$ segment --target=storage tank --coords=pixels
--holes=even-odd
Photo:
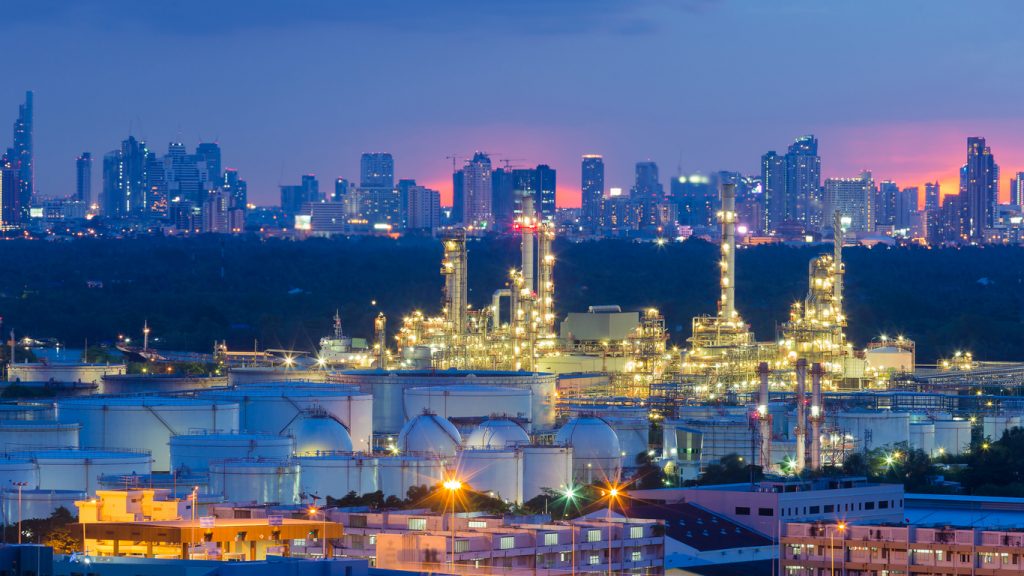
[[[11,420],[23,421],[26,420],[56,420],[56,404],[48,402],[12,402],[8,403],[0,403],[0,420],[4,421]]]
[[[55,490],[25,489],[21,490],[19,507],[19,492],[16,488],[7,487],[0,490],[0,499],[3,503],[2,513],[4,525],[17,524],[19,517],[19,508],[22,520],[49,519],[57,509],[62,507],[74,514],[76,513],[75,501],[86,500],[89,496],[86,492],[71,490]]]
[[[313,370],[279,367],[231,367],[228,373],[228,385],[234,387],[262,383],[273,383],[297,381],[324,382],[327,372],[317,369]]]
[[[545,489],[559,491],[573,484],[573,456],[572,449],[566,446],[548,445],[531,445],[519,447],[522,453],[522,497],[525,502],[537,496],[544,494]]]
[[[910,448],[922,450],[926,454],[930,456],[934,455],[935,445],[935,427],[934,423],[928,422],[919,422],[909,424],[910,438]]]
[[[39,476],[39,488],[46,490],[70,490],[81,491],[93,494],[98,487],[99,476],[114,474],[149,474],[151,470],[151,455],[147,452],[123,450],[78,449],[76,450],[49,450],[14,453],[13,457],[30,459],[37,465]]]
[[[934,424],[935,428],[935,454],[940,455],[959,455],[963,453],[969,448],[972,437],[971,430],[971,423],[967,420],[936,420]]]
[[[359,386],[360,391],[374,395],[374,430],[381,434],[396,434],[405,423],[404,392],[410,388],[433,387],[458,385],[491,386],[531,390],[531,413],[530,420],[534,429],[551,430],[554,426],[555,416],[556,378],[555,374],[502,371],[473,371],[457,370],[431,371],[417,370],[395,371],[369,370],[353,370],[333,373],[328,376],[330,382]]]
[[[171,436],[186,434],[194,430],[221,431],[239,430],[239,407],[236,403],[213,400],[151,396],[122,397],[93,396],[60,400],[58,404],[58,418],[61,423],[81,423],[80,445],[92,448],[121,448],[150,451],[153,458],[153,468],[162,471],[170,470],[169,440]]]
[[[909,427],[910,415],[906,412],[894,412],[886,410],[853,410],[837,413],[836,422],[839,430],[854,437],[859,451],[865,451],[886,446],[893,447],[901,443],[909,443]]]
[[[417,454],[444,457],[451,457],[455,455],[462,442],[461,435],[452,423],[446,419],[431,413],[424,413],[410,420],[400,431],[397,443],[398,450],[404,454]]]
[[[25,482],[28,488],[37,488],[39,484],[39,475],[37,466],[32,460],[26,457],[15,458],[3,454],[0,458],[0,487],[9,486],[16,482]]]
[[[914,372],[914,354],[911,350],[895,346],[881,346],[883,347],[871,348],[865,351],[865,358],[867,365],[881,372],[892,370],[910,373]]]
[[[532,415],[531,402],[531,393],[530,389],[472,385],[452,385],[449,386],[407,388],[404,393],[404,417],[408,420],[427,411],[448,419],[457,424],[461,421],[478,421],[494,416],[509,417],[528,421]]]
[[[718,419],[730,417],[739,417],[745,419],[749,416],[749,409],[745,406],[736,406],[694,405],[692,406],[680,406],[676,408],[676,420],[703,420]]]
[[[621,475],[621,445],[615,432],[608,423],[602,419],[591,416],[581,416],[570,420],[560,429],[555,437],[555,443],[571,447],[573,451],[574,478],[579,482],[589,484],[605,481],[618,481]]]
[[[1013,428],[1020,427],[1022,419],[1018,416],[1002,415],[985,415],[982,420],[983,429],[982,434],[983,438],[987,438],[993,441],[997,441],[1002,438],[1004,432]]]
[[[301,414],[286,431],[294,440],[294,455],[312,455],[341,452],[348,453],[353,452],[353,443],[348,431],[341,423],[321,411]]]
[[[103,376],[114,374],[123,374],[127,371],[125,364],[96,364],[74,363],[17,363],[9,367],[8,378],[10,382],[69,384],[98,386]]]
[[[211,492],[223,495],[226,501],[236,503],[251,503],[264,504],[268,503],[291,504],[299,504],[299,480],[300,468],[298,463],[288,460],[239,459],[210,463],[210,482]]]
[[[637,459],[639,454],[646,454],[649,449],[650,421],[646,418],[604,418],[615,432],[619,440],[623,467],[628,468],[638,468]]]
[[[470,433],[465,442],[466,448],[487,448],[496,449],[529,444],[530,437],[522,425],[506,418],[499,418],[484,421]]]
[[[414,456],[389,456],[378,458],[378,487],[383,493],[384,497],[393,496],[406,499],[409,488],[415,486],[433,486],[442,482],[445,476],[445,460],[430,457]]]
[[[216,387],[225,387],[228,382],[227,376],[197,376],[166,374],[113,374],[103,376],[100,382],[98,393],[103,394],[170,394]]]
[[[321,410],[344,425],[348,430],[355,451],[370,451],[373,432],[373,407],[376,403],[370,395],[347,389],[334,390],[324,387],[308,387],[288,388],[286,382],[274,387],[245,387],[220,390],[201,391],[200,397],[235,402],[240,406],[239,424],[241,429],[251,432],[282,434],[304,413]]]
[[[377,458],[361,455],[328,454],[317,456],[297,456],[294,461],[300,463],[300,493],[316,495],[323,497],[330,496],[337,499],[343,498],[351,492],[361,495],[378,491],[378,481]]]
[[[81,426],[77,423],[61,423],[54,421],[13,421],[0,421],[0,452],[7,452],[37,448],[77,448],[79,444],[79,433]]]
[[[292,455],[294,442],[290,436],[252,433],[218,433],[198,432],[196,433],[171,436],[169,443],[171,470],[188,473],[202,473],[208,471],[210,462],[232,459],[257,458],[272,459],[286,459]]]
[[[523,478],[522,453],[517,448],[489,449],[465,449],[459,452],[456,476],[479,492],[488,493],[505,501],[520,504],[523,500],[522,482]]]
[[[206,496],[210,494],[208,473],[204,472],[200,474],[159,472],[147,474],[114,474],[100,476],[98,482],[100,490],[123,490],[127,487],[160,489],[167,489],[171,497],[186,499],[191,495],[193,488],[198,488],[199,496]],[[200,505],[211,500],[210,498],[199,498]]]

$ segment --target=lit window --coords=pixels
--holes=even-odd
[[[558,545],[558,533],[545,533],[544,538],[544,545],[547,546]]]
[[[469,551],[470,547],[470,541],[465,539],[455,540],[455,553],[461,553]]]
[[[468,528],[486,528],[487,526],[486,521],[472,520],[468,522]]]
[[[642,553],[639,551],[633,551],[631,554],[631,561],[636,562],[638,562],[642,560]]]
[[[587,535],[586,542],[597,542],[601,540],[601,531],[598,529],[592,529],[587,531]]]
[[[426,530],[427,523],[425,518],[410,518],[408,521],[408,529],[411,530],[421,531]]]
[[[507,550],[511,549],[515,547],[515,540],[514,536],[505,536],[500,538],[499,548],[502,550]]]
[[[630,539],[636,539],[643,538],[644,534],[644,530],[642,526],[634,526],[630,528]]]
[[[600,556],[598,555],[590,555],[589,558],[589,564],[591,565],[595,565],[600,564]]]

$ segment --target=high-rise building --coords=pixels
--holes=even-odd
[[[286,185],[280,186],[281,208],[287,214],[293,215],[299,213],[302,209],[303,204],[319,201],[319,189],[318,182],[315,175],[308,174],[301,177],[301,183],[298,185]]]
[[[421,186],[413,186],[408,189],[407,199],[408,203],[407,210],[408,217],[407,224],[407,230],[433,231],[440,226],[440,192]]]
[[[769,151],[761,157],[761,183],[765,207],[764,214],[765,218],[762,227],[766,234],[776,230],[785,220],[788,212],[786,190],[786,164],[785,157],[778,154],[774,151]]]
[[[869,209],[874,191],[872,176],[870,172],[863,172],[858,178],[830,178],[825,180],[824,189],[824,211],[831,213],[838,211],[842,217],[850,219],[849,229],[854,232],[867,232],[873,229]],[[831,227],[831,218],[825,227]]]
[[[1024,172],[1017,172],[1010,182],[1010,204],[1020,207],[1024,206]]]
[[[92,202],[91,188],[92,180],[91,174],[92,168],[92,160],[91,153],[87,152],[83,152],[76,160],[76,190],[75,199],[88,205]]]
[[[150,211],[150,189],[152,184],[148,174],[149,163],[152,158],[145,143],[130,136],[121,143],[121,149],[113,151],[104,156],[102,197],[100,204],[102,213],[110,218],[146,217]]]
[[[931,183],[925,183],[925,210],[931,212],[937,212],[941,209],[940,198],[940,185],[938,181]]]
[[[410,188],[417,186],[416,179],[400,179],[397,184],[398,198],[398,211],[399,221],[402,227],[404,228],[408,220],[408,192]]]
[[[664,190],[659,178],[658,166],[655,162],[647,161],[642,162],[637,162],[635,166],[635,183],[631,191],[630,197],[634,199],[652,199],[660,202],[664,197]]]
[[[201,176],[205,184],[205,188],[209,190],[217,187],[222,180],[222,173],[221,150],[219,144],[215,143],[201,143],[196,147],[195,159],[204,169]]]
[[[872,214],[874,225],[878,227],[895,227],[897,223],[897,199],[899,195],[899,188],[897,184],[890,180],[886,180],[879,183],[875,197],[874,203],[870,210]]]
[[[919,198],[919,189],[916,187],[908,187],[900,191],[897,197],[896,210],[896,218],[895,225],[897,229],[906,229],[910,228],[914,220],[914,214],[918,212]]]
[[[19,208],[23,220],[28,221],[30,205],[35,192],[34,183],[33,129],[34,119],[33,91],[27,91],[25,97],[25,103],[19,106],[19,115],[14,124],[13,155],[10,160],[13,164],[17,181],[15,185],[18,191]]]
[[[786,219],[792,222],[802,224],[806,230],[815,230],[820,228],[822,223],[822,208],[820,194],[821,185],[820,174],[820,158],[818,154],[818,141],[812,134],[797,138],[790,146],[786,155]]]
[[[391,153],[381,153],[364,153],[361,157],[360,188],[366,189],[371,188],[394,188],[394,161]]]
[[[462,204],[461,221],[464,225],[486,228],[490,228],[493,224],[492,199],[492,171],[490,158],[484,153],[476,152],[471,160],[467,161],[462,171],[462,191],[461,200]]]
[[[103,162],[102,180],[103,184],[100,199],[100,209],[102,214],[108,218],[118,219],[127,217],[129,214],[127,201],[124,197],[124,183],[123,154],[121,150],[114,150],[104,155]]]
[[[492,171],[492,209],[494,217],[496,230],[503,231],[510,229],[514,221],[517,204],[514,171],[507,168],[497,168]]]
[[[230,168],[223,171],[223,180],[220,189],[228,194],[231,200],[231,207],[245,209],[247,206],[247,182],[239,177],[237,170]]]
[[[688,175],[681,175],[671,180],[670,185],[670,194],[672,202],[676,204],[679,224],[693,228],[708,229],[716,226],[716,200],[717,195],[709,177],[701,174],[692,174]]]
[[[582,160],[581,213],[581,222],[584,228],[590,231],[596,230],[599,225],[601,214],[601,205],[604,193],[604,163],[601,155],[584,155]]]
[[[463,170],[454,171],[452,178],[453,189],[452,208],[450,218],[451,222],[460,223],[464,222],[464,215],[463,211],[464,205],[464,182],[465,180]]]
[[[18,187],[18,171],[7,162],[0,169],[0,231],[18,227],[22,221],[20,205],[20,191]]]
[[[994,207],[998,198],[998,167],[995,162],[990,147],[986,146],[985,139],[980,137],[969,137],[967,141],[967,161],[961,170],[960,192],[961,196],[961,232],[968,241],[984,241],[985,231],[993,226]]]
[[[534,205],[536,208],[538,217],[544,220],[553,221],[555,217],[556,207],[556,170],[547,165],[541,164],[536,167],[537,179],[537,191],[534,200]]]

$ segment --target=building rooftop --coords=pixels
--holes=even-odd
[[[664,520],[666,536],[700,551],[723,550],[727,549],[766,546],[772,545],[771,539],[748,528],[694,505],[685,503],[675,503],[664,505],[645,504],[631,506],[625,511],[629,517],[659,520]]]

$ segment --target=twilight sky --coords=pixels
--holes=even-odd
[[[818,135],[824,176],[853,176],[864,167],[905,187],[939,179],[945,191],[954,191],[969,134],[987,137],[1002,171],[1002,197],[1011,173],[1024,169],[1024,36],[1020,32],[1024,1],[963,2],[950,0],[558,0],[161,0],[36,0],[5,6],[0,31],[6,60],[0,89],[0,126],[11,126],[25,89],[36,90],[36,186],[43,195],[65,195],[74,189],[74,159],[83,149],[94,153],[94,196],[100,188],[100,158],[131,131],[162,154],[171,140],[182,140],[191,151],[201,139],[221,142],[225,166],[239,168],[256,203],[277,203],[277,185],[297,182],[301,173],[316,173],[324,190],[337,175],[357,179],[361,151],[391,151],[395,156],[397,178],[415,178],[450,195],[451,155],[483,150],[517,164],[549,163],[558,170],[560,205],[579,204],[580,154],[604,154],[608,186],[630,186],[634,161],[652,159],[660,164],[663,182],[676,173],[725,169],[756,173],[762,152],[783,149],[799,134]],[[10,145],[10,128],[2,129],[0,143]]]

